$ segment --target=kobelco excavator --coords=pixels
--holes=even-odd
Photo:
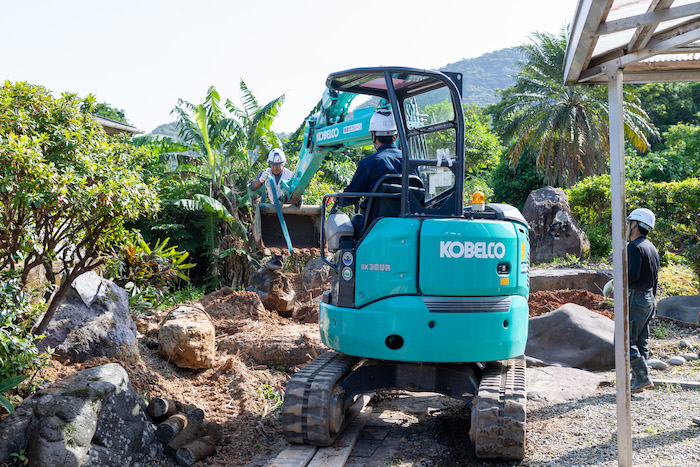
[[[333,271],[333,287],[323,295],[319,313],[319,328],[323,342],[331,349],[302,368],[288,382],[281,415],[285,438],[292,443],[330,445],[348,423],[346,413],[360,395],[392,388],[438,392],[468,402],[472,415],[470,435],[481,458],[522,459],[525,454],[525,376],[524,353],[528,329],[529,249],[528,224],[517,209],[505,204],[487,203],[476,193],[470,205],[464,206],[464,118],[460,99],[461,81],[460,75],[400,67],[357,68],[329,75],[322,108],[307,121],[300,159],[285,193],[289,205],[262,208],[283,220],[294,209],[320,210],[320,221],[304,232],[281,224],[292,244],[299,235],[315,240],[335,255],[327,261]],[[347,214],[331,209],[327,216],[325,202],[319,207],[294,206],[327,154],[370,144],[369,123],[376,107],[390,108],[395,119],[402,158],[401,173],[384,177],[369,193],[329,193],[327,197],[367,198],[363,228],[355,230]],[[351,110],[350,104],[359,96],[374,96],[377,105]],[[278,233],[276,244],[286,235]]]

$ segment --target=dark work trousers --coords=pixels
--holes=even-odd
[[[628,297],[629,305],[629,327],[630,349],[630,359],[633,360],[640,357],[648,359],[649,355],[648,345],[649,323],[654,311],[654,296],[652,290],[645,291],[641,291],[630,289]]]

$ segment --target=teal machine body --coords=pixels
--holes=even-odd
[[[486,203],[475,193],[471,204],[465,203],[464,118],[461,102],[461,75],[399,67],[357,68],[331,74],[319,110],[307,120],[300,157],[289,185],[283,189],[287,202],[296,203],[325,158],[373,142],[367,128],[375,109],[390,109],[397,123],[397,145],[402,152],[401,174],[386,174],[369,193],[328,193],[318,211],[322,256],[332,269],[333,287],[323,294],[319,312],[319,329],[322,340],[331,350],[306,365],[288,381],[281,415],[286,439],[294,443],[330,445],[347,424],[347,414],[358,395],[393,388],[433,391],[464,400],[472,410],[470,434],[478,456],[522,460],[525,452],[525,377],[524,354],[527,338],[530,252],[528,224],[517,209],[506,204]],[[362,209],[364,224],[355,231],[348,212],[326,207],[330,197],[364,198],[367,202]],[[355,109],[350,106],[358,95],[368,99]],[[283,224],[284,206],[277,211]]]

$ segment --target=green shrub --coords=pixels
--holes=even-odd
[[[700,270],[700,213],[697,208],[700,204],[700,179],[691,178],[680,182],[646,183],[628,180],[626,184],[627,212],[639,207],[650,208],[656,215],[656,225],[649,235],[649,240],[656,245],[663,261],[666,261],[666,253],[671,252],[685,257],[696,270]],[[576,217],[587,234],[602,237],[606,231],[611,237],[610,177],[606,175],[585,178],[570,189],[565,190],[568,197],[572,212]]]
[[[19,279],[10,279],[8,280],[0,280],[0,380],[33,373],[45,364],[50,359],[51,351],[41,355],[35,344],[35,339],[39,339],[44,336],[35,336],[31,334],[31,328],[42,311],[42,303],[32,304],[30,295],[22,290]]]
[[[168,239],[163,241],[157,240],[153,247],[149,246],[137,230],[126,234],[123,240],[115,250],[105,269],[105,275],[113,279],[116,284],[126,288],[130,295],[130,307],[140,309],[152,308],[162,302],[166,294],[174,288],[180,280],[189,281],[185,271],[195,265],[185,262],[189,255],[187,252],[178,251],[176,246],[167,248]]]
[[[516,207],[522,211],[526,200],[531,191],[538,189],[544,186],[543,176],[538,174],[533,155],[528,154],[523,154],[519,159],[515,166],[511,166],[509,161],[503,156],[492,174],[492,182],[494,197],[493,201],[510,204]]]
[[[666,265],[661,268],[659,272],[659,287],[662,297],[680,295],[698,295],[700,288],[698,276],[686,259],[671,252],[667,252],[666,257],[667,258]]]

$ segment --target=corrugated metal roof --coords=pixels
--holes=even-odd
[[[622,68],[624,82],[700,81],[700,2],[687,0],[579,0],[572,24],[565,61],[564,76],[567,84],[586,84],[607,82],[607,73]]]

